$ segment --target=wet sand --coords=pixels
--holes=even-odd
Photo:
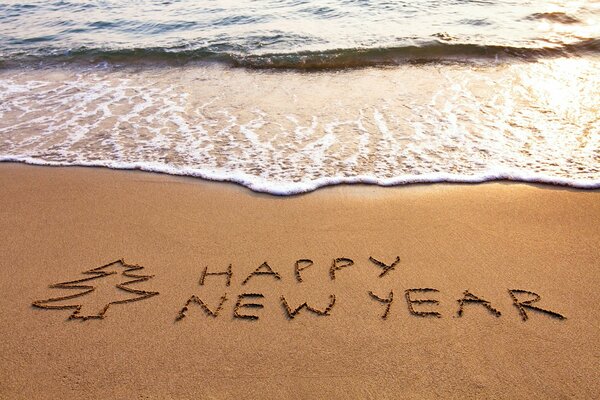
[[[88,168],[53,168],[0,163],[0,330],[0,399],[116,398],[173,399],[212,398],[593,398],[600,390],[600,280],[600,192],[502,182],[471,185],[435,184],[388,188],[361,185],[332,187],[296,197],[276,197],[255,193],[236,185],[139,172]],[[86,285],[96,290],[68,299],[87,290],[68,287]],[[86,279],[91,279],[51,289],[49,285]],[[153,276],[131,285],[132,276]],[[42,309],[31,304],[60,306],[64,309]],[[312,308],[293,313],[304,301]],[[127,264],[144,267],[127,273]],[[120,258],[126,262],[99,268]],[[94,268],[98,274],[82,274]]]

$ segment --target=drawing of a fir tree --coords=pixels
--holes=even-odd
[[[103,319],[110,306],[114,304],[123,304],[143,300],[159,294],[158,292],[148,291],[131,288],[130,285],[143,282],[151,279],[153,275],[140,275],[132,272],[145,268],[138,265],[128,264],[122,259],[120,259],[96,268],[85,271],[81,274],[92,275],[81,279],[51,284],[49,288],[77,291],[77,293],[41,300],[33,301],[32,306],[44,309],[58,309],[62,310],[69,309],[73,311],[68,319],[78,319],[84,321],[90,319]],[[115,277],[120,283],[114,285]]]

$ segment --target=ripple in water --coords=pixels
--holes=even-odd
[[[600,89],[599,60],[595,58],[557,58],[531,63],[468,65],[425,65],[312,73],[255,71],[214,66],[159,68],[6,70],[0,72],[0,159],[57,165],[99,165],[117,168],[134,168],[238,182],[258,191],[280,194],[302,193],[324,185],[345,182],[369,182],[383,185],[438,181],[478,181],[501,178],[566,184],[581,187],[600,187]]]
[[[150,0],[89,2],[32,0],[25,4],[11,0],[0,4],[0,47],[3,61],[39,59],[51,56],[73,56],[136,50],[138,56],[147,56],[142,50],[199,55],[206,54],[234,57],[310,52],[317,53],[356,49],[383,49],[413,47],[425,47],[437,42],[459,45],[493,47],[511,49],[536,49],[557,48],[600,39],[600,4],[592,0],[571,2],[557,1],[542,1],[516,2],[512,0],[449,0],[373,1],[327,0],[315,1],[245,0],[210,2],[183,0],[174,2]],[[598,45],[592,49],[598,53]]]

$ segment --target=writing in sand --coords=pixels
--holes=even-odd
[[[126,262],[121,259],[81,273],[88,276],[84,278],[52,284],[50,288],[67,290],[69,294],[32,302],[33,307],[45,309],[72,310],[69,319],[83,320],[104,319],[111,305],[121,305],[148,299],[157,296],[159,292],[130,287],[150,280],[154,276],[139,274],[144,267]],[[230,302],[232,319],[255,321],[260,320],[265,301],[270,300],[261,292],[244,290],[251,281],[261,280],[265,283],[275,283],[282,280],[280,273],[265,261],[250,273],[243,276],[240,284],[241,292],[234,295],[229,293],[234,277],[234,269],[231,263],[224,269],[211,268],[207,265],[200,274],[199,286],[221,285],[225,288],[219,300],[211,304],[196,293],[189,295],[175,317],[175,321],[180,321],[192,313],[192,309],[199,309],[208,317],[216,318],[223,314],[226,303]],[[403,288],[400,302],[393,289],[380,294],[366,289],[364,293],[365,300],[374,303],[374,316],[386,320],[390,317],[393,304],[403,302],[410,316],[422,318],[441,318],[442,314],[435,309],[440,303],[437,297],[439,289],[431,287]],[[276,301],[281,305],[282,315],[290,321],[304,314],[310,314],[322,317],[332,316],[339,300],[334,293],[326,293],[321,298],[292,302],[282,293]],[[561,320],[567,319],[562,314],[540,306],[541,296],[530,290],[507,288],[507,294],[516,310],[516,315],[525,322],[534,313]],[[499,318],[503,314],[491,302],[475,291],[465,290],[456,301],[456,317],[461,317],[465,314],[467,307],[481,307],[493,317]],[[120,279],[114,286],[114,295],[95,303],[97,308],[86,306],[86,299],[93,295],[102,284],[103,278],[114,276]],[[347,273],[355,263],[353,259],[342,257],[332,259],[327,271],[328,280],[335,281],[339,275]],[[382,261],[370,256],[367,261],[378,269],[378,277],[382,278],[396,270],[400,262],[400,256],[390,261]],[[303,284],[303,274],[316,264],[311,259],[297,259],[293,265],[293,278],[297,284]],[[73,295],[73,290],[79,291]]]

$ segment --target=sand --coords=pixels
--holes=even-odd
[[[437,184],[390,188],[357,185],[327,188],[305,195],[284,198],[258,194],[236,185],[130,171],[84,168],[55,168],[0,164],[0,399],[125,398],[129,399],[288,398],[594,398],[600,391],[600,192],[503,182],[474,185]],[[49,285],[90,278],[76,284],[96,289],[73,299],[55,300],[87,291]],[[541,296],[535,305],[554,314],[516,307],[509,291],[520,303]],[[202,272],[226,272],[231,263],[231,275],[207,275],[201,284]],[[305,301],[315,312],[305,308],[294,314],[294,309]],[[33,307],[37,305],[73,307],[56,310]],[[115,286],[151,274],[137,283]],[[96,274],[82,274],[96,268]]]

